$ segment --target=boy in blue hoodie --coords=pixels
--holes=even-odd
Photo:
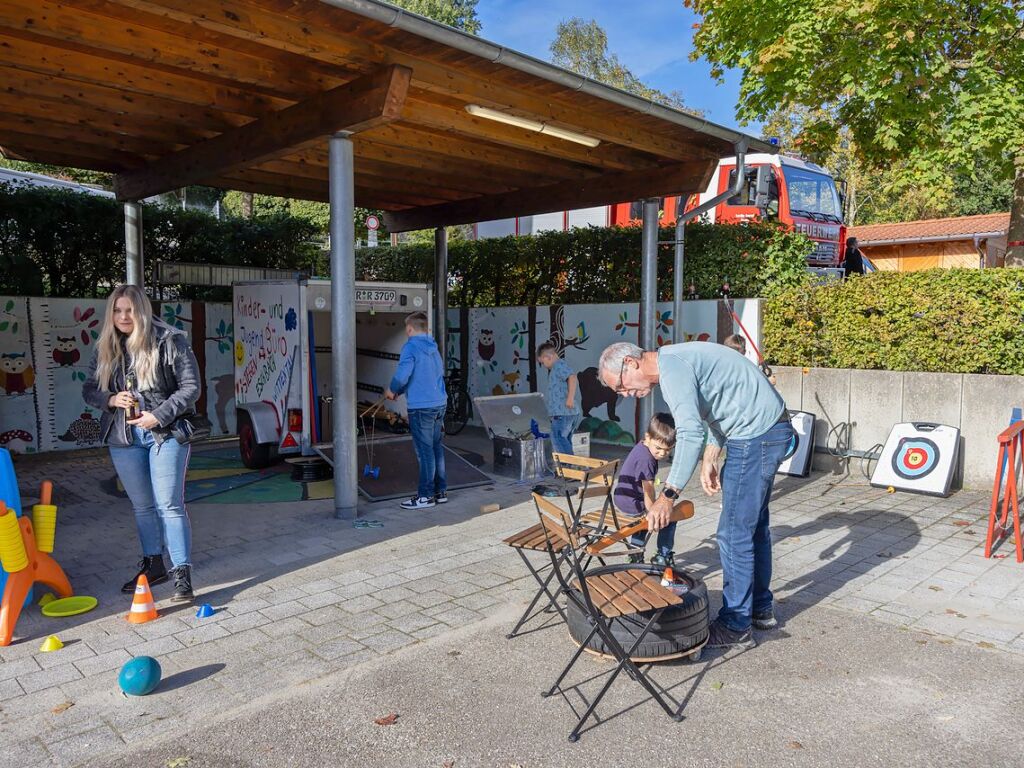
[[[428,318],[424,312],[414,312],[405,319],[405,329],[408,339],[402,349],[397,370],[385,392],[386,399],[395,400],[399,395],[406,394],[410,430],[419,465],[418,493],[400,504],[405,509],[423,509],[447,502],[445,462],[441,440],[443,423],[447,402],[447,396],[444,384],[444,366],[436,342],[429,334]]]

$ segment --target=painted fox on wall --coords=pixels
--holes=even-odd
[[[502,384],[495,385],[492,390],[492,395],[501,395],[512,394],[516,392],[518,382],[521,377],[520,371],[506,372],[502,371]]]

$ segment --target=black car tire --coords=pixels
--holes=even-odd
[[[699,651],[707,641],[709,634],[709,611],[706,585],[699,577],[681,570],[675,570],[675,578],[687,581],[690,587],[681,604],[667,608],[631,657],[635,661],[647,661],[664,660],[689,655],[699,658]],[[630,648],[650,618],[650,612],[613,618],[610,622],[612,634],[626,651]],[[566,617],[569,633],[573,640],[580,645],[593,628],[587,616],[571,598],[568,602]],[[628,569],[641,569],[660,577],[662,569],[656,566],[635,564],[619,564],[591,569],[587,574],[596,574]],[[590,639],[587,649],[601,655],[612,655],[600,633]]]

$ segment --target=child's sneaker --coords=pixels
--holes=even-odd
[[[405,501],[401,502],[401,508],[409,510],[415,510],[435,507],[435,499],[428,497],[420,497],[415,496]]]
[[[666,553],[660,552],[651,559],[650,563],[662,568],[668,567],[675,568],[674,557],[674,552],[670,551]]]
[[[447,492],[443,491],[435,494],[434,500],[436,504],[444,504],[448,502]]]

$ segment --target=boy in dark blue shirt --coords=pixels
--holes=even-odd
[[[657,413],[652,418],[643,439],[637,443],[627,456],[620,469],[613,496],[616,509],[624,515],[633,518],[645,516],[649,507],[654,503],[657,497],[654,486],[659,460],[667,457],[673,450],[676,438],[675,422],[670,413]],[[674,555],[673,548],[676,523],[672,522],[660,530],[657,537],[658,553],[651,559],[651,563],[663,567],[674,566]],[[634,547],[643,548],[646,544],[648,534],[633,534],[630,541]],[[634,562],[643,562],[642,554],[629,558]]]

